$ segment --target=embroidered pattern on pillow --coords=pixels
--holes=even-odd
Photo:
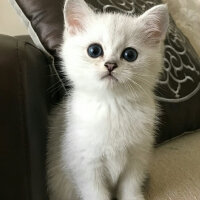
[[[190,44],[188,40],[181,32],[176,26],[176,25],[172,18],[170,18],[170,25],[167,36],[165,42],[165,49],[164,68],[157,90],[156,89],[157,98],[159,101],[176,103],[188,100],[196,94],[200,89],[200,61],[195,51]],[[91,0],[85,0],[96,10],[122,12],[130,14],[140,14],[153,6],[162,2],[158,0],[153,1],[141,0],[97,0],[94,7]]]

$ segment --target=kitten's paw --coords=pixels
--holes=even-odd
[[[133,198],[129,198],[129,199],[123,199],[123,200],[145,200],[145,198],[144,197],[133,197]],[[122,200],[122,199],[119,199],[119,200]],[[118,200],[118,199],[117,200]]]
[[[117,199],[120,200],[145,200],[144,196],[142,195],[134,195],[131,197],[125,197],[121,199]]]
[[[142,196],[138,196],[140,197],[136,197],[131,200],[144,200],[146,199]]]

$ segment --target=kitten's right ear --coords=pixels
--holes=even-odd
[[[70,34],[75,35],[76,33],[84,30],[87,24],[87,22],[93,14],[93,12],[92,10],[87,4],[84,0],[66,0],[64,7],[64,16],[65,26]]]

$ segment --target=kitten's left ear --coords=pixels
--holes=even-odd
[[[78,32],[84,30],[90,18],[94,13],[84,0],[66,0],[64,7],[64,16],[65,26],[70,34],[74,35]]]
[[[145,35],[143,36],[146,38],[144,38],[146,42],[152,44],[156,44],[165,39],[166,34],[169,24],[169,19],[168,8],[166,4],[162,4],[162,5],[155,6],[152,8],[148,10],[142,15],[139,18],[139,23],[142,24],[142,31]]]

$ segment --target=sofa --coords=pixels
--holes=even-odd
[[[40,29],[38,43],[34,39],[36,38],[32,31],[37,30],[38,24],[34,29],[34,22],[29,30],[32,34],[32,39],[28,36],[23,36],[13,37],[5,35],[0,35],[0,141],[0,199],[5,200],[48,200],[48,189],[46,183],[46,145],[48,134],[48,115],[53,107],[61,100],[66,91],[67,85],[63,85],[62,80],[62,74],[60,71],[60,59],[57,57],[55,40],[50,41]],[[194,108],[191,108],[184,103],[176,104],[169,104],[161,102],[162,108],[167,110],[162,117],[163,123],[158,132],[157,143],[155,144],[154,155],[150,167],[149,178],[144,186],[144,193],[147,200],[200,200],[200,130],[199,132],[200,125],[199,121],[200,117],[199,107],[200,103],[199,93],[194,95],[195,101],[192,103]],[[26,18],[32,19],[30,14],[26,15],[32,6],[35,13],[35,5],[23,6],[23,1],[16,1],[25,11]],[[174,117],[183,107],[179,106],[187,106],[187,113],[181,114],[187,117],[177,119],[171,118],[170,116]],[[200,83],[200,79],[196,80]],[[191,122],[195,122],[194,126]],[[176,107],[180,108],[177,111]]]

